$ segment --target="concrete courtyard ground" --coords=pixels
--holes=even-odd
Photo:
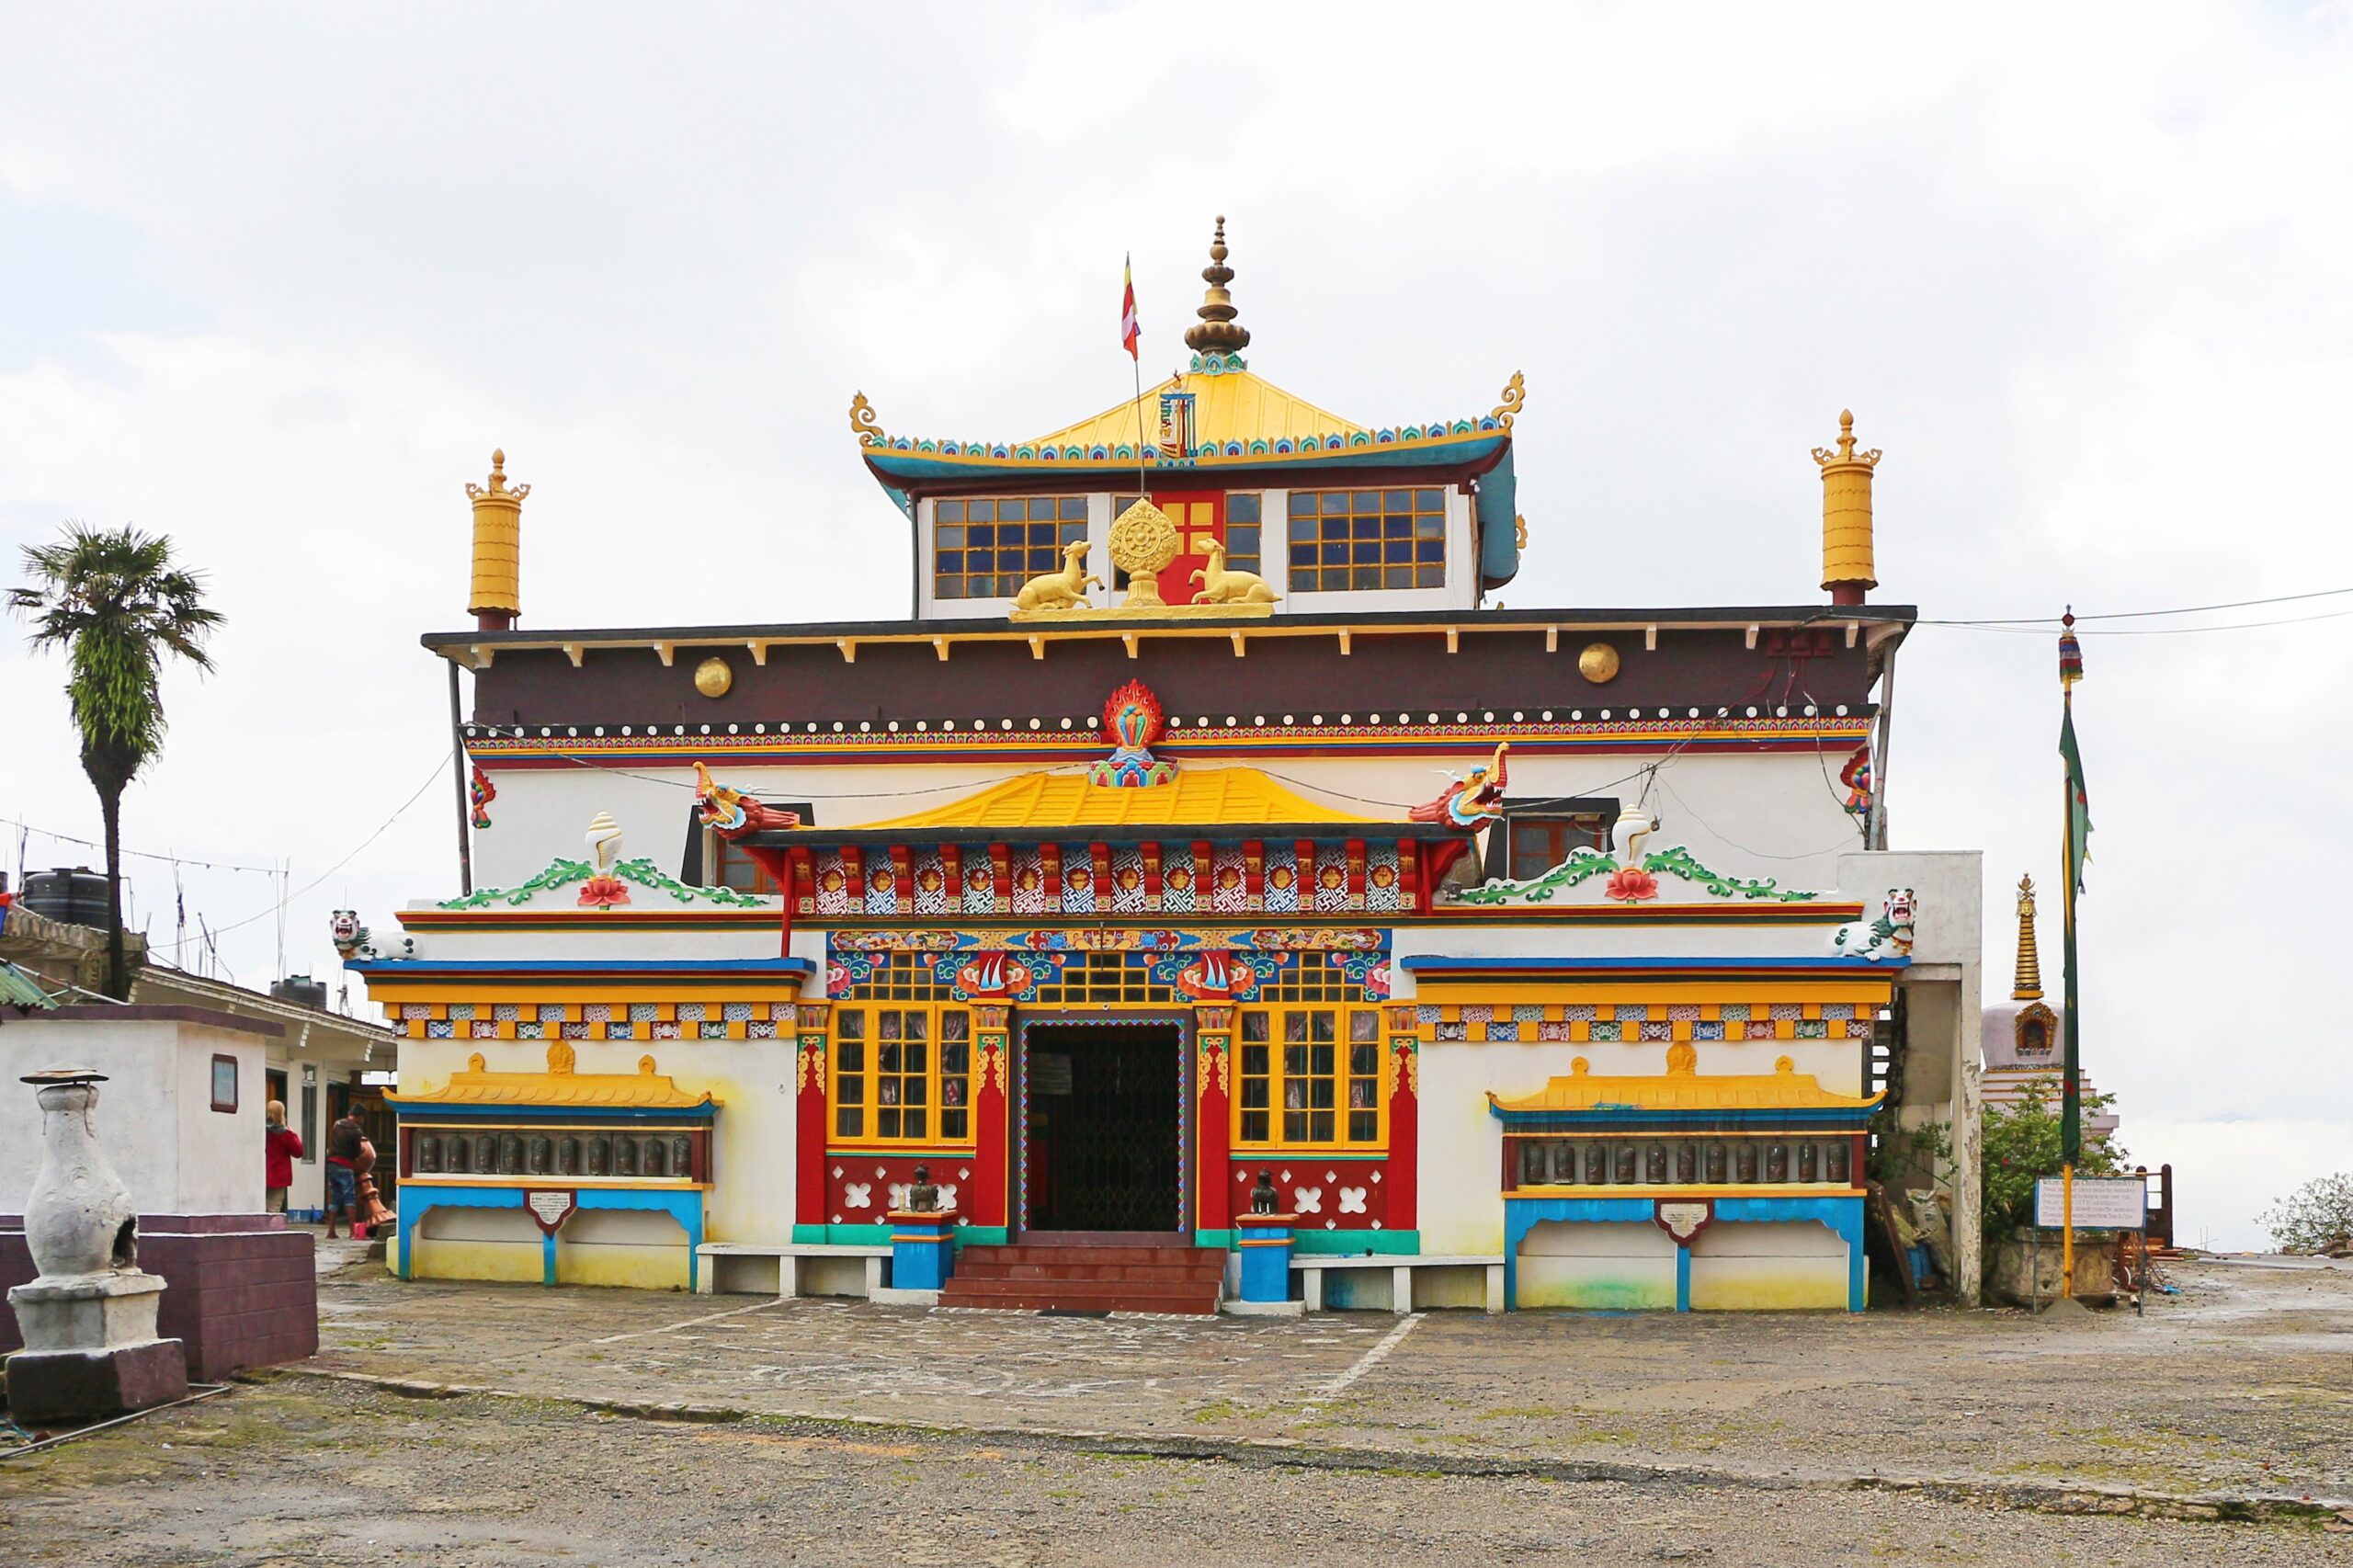
[[[231,1394],[0,1466],[0,1534],[8,1562],[1149,1562],[1214,1553],[1223,1562],[1283,1562],[1377,1554],[1393,1561],[2036,1562],[2353,1562],[2353,1533],[2332,1533],[2318,1505],[2353,1507],[2353,1270],[2214,1263],[2176,1266],[2145,1320],[2113,1312],[2062,1320],[1931,1311],[1862,1316],[1325,1315],[1302,1320],[1101,1319],[876,1308],[863,1303],[398,1282],[363,1265],[323,1280],[325,1345],[317,1362]]]

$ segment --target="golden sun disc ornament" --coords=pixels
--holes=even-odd
[[[1620,672],[1620,656],[1612,644],[1597,642],[1585,647],[1578,655],[1577,666],[1581,675],[1589,682],[1596,685],[1607,684]]]
[[[722,659],[715,656],[701,661],[696,667],[693,677],[696,689],[706,698],[714,699],[723,696],[731,689],[733,678],[731,666]]]

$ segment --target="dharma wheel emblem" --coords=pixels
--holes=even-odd
[[[1158,574],[1176,560],[1182,543],[1174,522],[1146,497],[1134,503],[1113,522],[1108,541],[1113,564],[1129,574],[1130,582],[1123,608],[1157,608],[1165,604],[1160,590]]]

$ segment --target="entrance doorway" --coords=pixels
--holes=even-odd
[[[1176,1023],[1030,1023],[1024,1027],[1025,1226],[1028,1231],[1173,1233],[1183,1231],[1181,1131],[1183,1028]]]

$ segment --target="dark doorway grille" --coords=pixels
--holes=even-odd
[[[1032,1024],[1023,1030],[1028,1137],[1026,1154],[1027,1225],[1032,1230],[1172,1233],[1182,1229],[1180,1139],[1182,1028],[1175,1023],[1121,1024]]]

